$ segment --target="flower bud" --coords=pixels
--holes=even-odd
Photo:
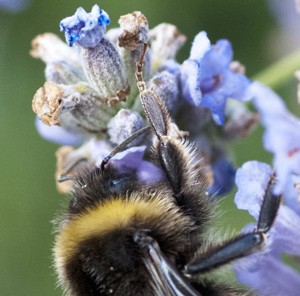
[[[162,23],[154,28],[149,32],[149,37],[151,42],[152,60],[152,72],[156,72],[159,67],[166,61],[170,59],[175,59],[178,50],[182,47],[186,40],[186,36],[182,34],[178,31],[177,27],[171,24],[166,23]]]
[[[178,84],[179,76],[173,73],[170,73],[166,71],[164,71],[157,74],[149,81],[148,86],[149,88],[154,90],[161,98],[165,103],[167,108],[170,112],[176,111],[176,110],[179,106],[179,99],[178,101],[179,93],[179,89]]]
[[[61,30],[65,32],[66,39],[67,43],[71,46],[75,43],[80,46],[81,52],[81,58],[82,64],[86,77],[90,84],[100,95],[106,101],[109,106],[113,105],[120,101],[125,101],[130,89],[127,83],[125,72],[125,67],[114,45],[109,40],[104,37],[105,30],[110,21],[108,16],[105,11],[94,5],[91,12],[87,14],[83,8],[78,8],[74,16],[68,17],[62,20],[60,24]]]
[[[145,126],[145,122],[139,114],[133,111],[126,109],[121,109],[110,121],[108,124],[108,134],[112,143],[118,145],[125,140],[135,132],[139,130]],[[135,140],[127,146],[134,146],[139,144],[143,137],[141,136]]]
[[[82,48],[81,57],[85,74],[90,84],[106,101],[109,106],[114,105],[120,101],[125,101],[130,90],[125,73],[125,67],[116,49],[112,43],[105,38],[102,38],[98,45],[94,48]]]
[[[52,33],[45,33],[37,36],[33,39],[31,44],[33,49],[29,52],[32,57],[41,59],[44,63],[48,64],[54,62],[60,61],[64,61],[76,66],[80,66],[80,59],[79,52],[75,48],[71,48],[64,43],[58,36]]]
[[[86,79],[83,72],[81,68],[76,67],[69,63],[64,61],[59,61],[55,62],[52,62],[47,64],[45,71],[46,80],[54,82],[58,84],[63,84],[67,85],[74,84],[81,82],[86,81]]]

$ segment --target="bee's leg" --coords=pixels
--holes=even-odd
[[[202,217],[206,219],[206,211],[208,206],[206,202],[208,198],[205,194],[208,185],[207,178],[207,171],[195,146],[185,139],[183,132],[179,131],[178,127],[172,122],[164,103],[161,99],[154,91],[145,89],[140,95],[142,103],[146,116],[151,127],[157,138],[153,146],[152,153],[153,158],[157,165],[161,167],[174,193],[174,196],[179,206],[197,219]],[[200,197],[202,193],[204,196]]]
[[[156,135],[152,151],[152,156],[155,162],[163,171],[170,186],[174,193],[175,198],[179,207],[194,219],[195,223],[204,227],[210,216],[210,206],[206,192],[208,184],[207,179],[207,172],[196,147],[185,138],[185,133],[179,130],[175,123],[173,123],[164,102],[156,92],[151,89],[147,89],[142,75],[143,63],[147,45],[144,45],[140,61],[137,64],[137,68],[136,77],[138,81],[137,83],[140,93],[140,98],[145,114],[154,134]]]
[[[270,229],[275,219],[281,200],[281,195],[274,195],[272,191],[275,183],[272,176],[265,194],[257,225],[257,229],[253,233],[243,234],[228,241],[215,246],[210,246],[203,252],[197,252],[195,258],[184,267],[184,272],[186,275],[199,274],[199,273],[209,271],[231,261],[248,255],[261,248],[266,239],[266,234]]]

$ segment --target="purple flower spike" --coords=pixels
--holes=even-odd
[[[286,254],[296,256],[300,256],[300,232],[299,234],[300,217],[293,209],[285,205],[281,205],[274,223],[271,229],[268,233],[266,247],[262,252],[255,253],[236,262],[235,269],[239,281],[267,295],[284,295],[295,296],[299,294],[300,284],[300,276],[291,268],[281,261],[281,255]],[[238,208],[246,210],[257,220],[266,189],[273,172],[269,165],[255,161],[246,162],[237,172],[236,177],[236,183],[239,188],[235,197],[235,202]],[[251,226],[244,230],[248,232],[256,226]],[[285,195],[285,199],[289,197]]]
[[[181,68],[181,81],[183,93],[186,100],[191,104],[198,107],[205,107],[211,110],[213,118],[218,125],[223,125],[225,120],[225,108],[227,99],[230,98],[242,101],[248,100],[250,97],[246,95],[245,91],[250,84],[250,80],[240,73],[233,71],[230,67],[233,56],[232,48],[230,42],[224,39],[218,41],[213,47],[210,43],[205,32],[200,32],[195,38],[191,51],[190,58],[184,62]]]
[[[253,96],[253,103],[259,112],[262,123],[265,128],[265,132],[263,140],[264,146],[266,150],[272,152],[274,155],[274,166],[279,180],[275,189],[277,193],[283,193],[293,174],[300,175],[300,120],[290,113],[287,109],[280,97],[269,88],[261,83],[255,82],[249,89],[249,95]]]
[[[88,48],[94,48],[100,41],[102,39],[106,29],[106,25],[110,24],[110,20],[108,14],[104,10],[100,9],[98,5],[94,5],[91,12],[87,13],[83,8],[79,7],[74,15],[63,19],[60,23],[60,27],[61,31],[65,32],[66,42],[71,46],[75,43],[77,43],[83,47]]]

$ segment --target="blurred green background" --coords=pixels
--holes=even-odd
[[[185,1],[171,0],[107,0],[98,1],[82,0],[32,0],[31,5],[24,11],[13,14],[0,11],[0,118],[1,142],[0,165],[1,169],[0,190],[0,295],[11,296],[62,295],[61,289],[56,288],[56,279],[51,264],[51,251],[54,236],[51,222],[61,207],[63,197],[56,192],[54,179],[55,159],[54,154],[58,146],[43,139],[37,134],[34,125],[34,115],[31,109],[31,101],[35,92],[44,82],[44,65],[40,60],[35,60],[29,56],[30,42],[36,35],[48,31],[56,33],[63,37],[58,28],[59,20],[72,14],[79,5],[89,10],[96,2],[109,13],[112,21],[112,27],[117,25],[119,16],[135,10],[141,10],[147,17],[151,27],[163,22],[169,22],[177,25],[181,32],[187,35],[188,40],[178,57],[179,62],[188,57],[193,36],[201,30],[206,30],[213,43],[220,38],[227,38],[233,43],[235,58],[247,66],[247,74],[251,77],[280,56],[291,51],[297,46],[297,42],[280,41],[282,28],[271,13],[267,1],[257,0],[248,1],[232,0],[189,0]],[[263,151],[261,141],[262,130],[258,129],[246,140],[233,145],[235,149],[234,157],[237,166],[250,159],[257,159],[270,162],[272,157]],[[231,196],[221,202],[222,206],[226,211],[222,219],[223,227],[238,230],[250,219],[246,214],[235,210]],[[296,110],[296,81],[292,79],[277,90],[285,97],[290,109]],[[288,2],[293,6],[293,0],[281,1]],[[282,47],[276,43],[283,43]]]

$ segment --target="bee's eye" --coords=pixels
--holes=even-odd
[[[128,176],[119,176],[118,178],[112,179],[108,182],[108,187],[107,189],[111,192],[116,193],[114,192],[119,192],[121,190],[125,188],[129,181],[130,177]]]

